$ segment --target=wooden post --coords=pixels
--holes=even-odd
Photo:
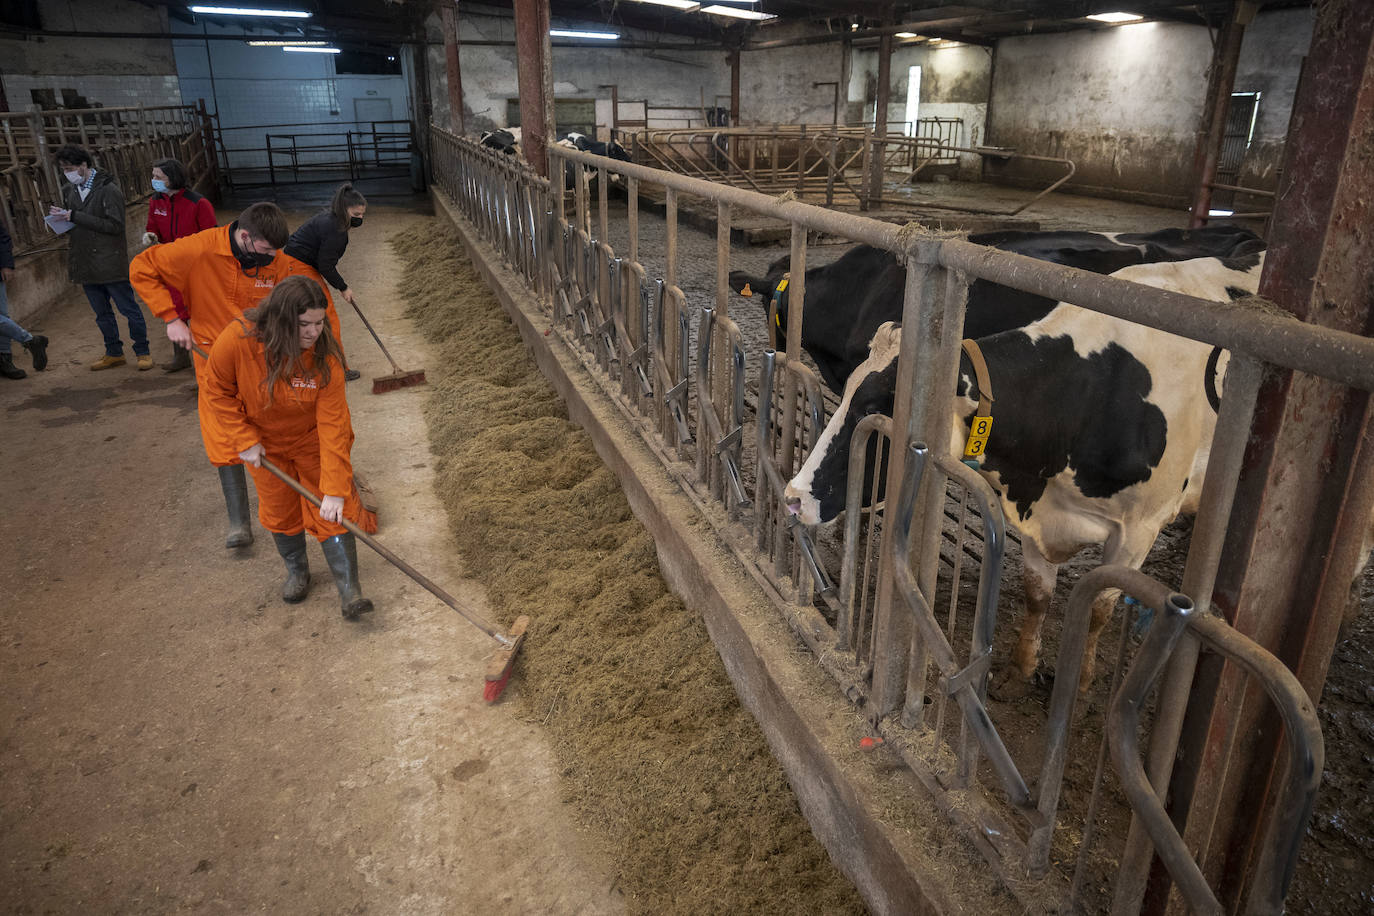
[[[523,149],[526,160],[540,176],[547,177],[549,173],[547,157],[548,138],[555,131],[551,53],[549,34],[549,8],[547,0],[514,0],[519,98]]]
[[[1245,634],[1278,656],[1298,677],[1315,703],[1320,697],[1374,502],[1374,415],[1370,395],[1310,376],[1270,369],[1263,379],[1212,598],[1212,607]],[[1374,237],[1367,230],[1368,201],[1374,192],[1374,161],[1368,156],[1368,139],[1374,132],[1374,5],[1353,3],[1320,5],[1306,69],[1298,87],[1274,215],[1273,245],[1268,251],[1259,293],[1306,322],[1366,335],[1374,322]],[[1172,784],[1174,816],[1228,913],[1244,911],[1244,888],[1264,863],[1257,862],[1278,799],[1280,726],[1262,692],[1229,669],[1205,657],[1196,677]],[[1147,905],[1159,909],[1163,879],[1154,884]]]
[[[1241,0],[1220,30],[1210,70],[1208,92],[1208,108],[1203,114],[1194,159],[1194,173],[1196,181],[1190,226],[1196,228],[1206,224],[1212,195],[1210,184],[1214,180],[1224,141],[1225,128],[1246,25],[1252,20],[1256,10],[1254,2]]]
[[[459,58],[459,42],[457,20],[457,0],[453,2],[445,4],[441,10],[446,59],[446,71],[450,118],[450,130],[457,135],[465,134],[465,122]]]

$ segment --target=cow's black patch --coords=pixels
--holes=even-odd
[[[1167,423],[1161,409],[1145,400],[1153,385],[1147,367],[1118,343],[1085,357],[1076,354],[1070,336],[1031,340],[1024,332],[1012,331],[979,341],[997,398],[993,408],[994,422],[983,463],[983,470],[999,474],[1007,495],[1023,521],[1028,518],[1050,479],[1069,468],[1078,489],[1087,497],[1107,498],[1148,479],[1165,450]]]
[[[847,378],[868,357],[868,344],[881,323],[902,321],[906,272],[892,253],[863,244],[852,248],[832,264],[806,270],[806,306],[801,345],[815,362],[826,385],[835,391],[842,391]],[[1237,253],[1263,249],[1263,242],[1252,231],[1223,226],[1188,230],[1175,229],[1121,235],[1114,240],[1095,232],[1007,230],[969,235],[970,242],[1105,275],[1135,264],[1182,260],[1207,256],[1236,258]],[[970,286],[963,336],[978,338],[1027,325],[1047,315],[1058,301],[976,279]],[[730,274],[730,287],[738,293],[746,282],[766,303],[791,265],[789,256],[775,260],[762,278],[738,270]],[[784,328],[787,323],[789,288],[778,297],[778,320]]]
[[[859,422],[865,417],[874,413],[890,416],[893,410],[896,386],[897,362],[895,357],[887,367],[864,378],[857,387],[839,433],[827,443],[825,453],[813,478],[811,493],[819,505],[819,516],[822,521],[829,521],[845,508],[847,497],[847,481],[852,437]],[[865,469],[863,506],[869,506],[876,465],[871,443]],[[883,499],[886,479],[879,479],[878,499]],[[884,439],[882,465],[886,465],[888,446]]]
[[[1247,290],[1233,286],[1227,286],[1225,291],[1231,301],[1236,301],[1248,297],[1251,293]]]

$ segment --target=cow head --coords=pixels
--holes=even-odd
[[[871,413],[891,416],[895,401],[897,361],[901,340],[901,325],[886,321],[877,330],[870,342],[868,358],[852,373],[846,383],[841,403],[801,468],[786,488],[786,498],[804,524],[814,524],[832,521],[845,507],[852,436],[860,421]],[[871,493],[875,463],[871,460],[866,464],[864,494]]]

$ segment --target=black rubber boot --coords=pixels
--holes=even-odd
[[[192,362],[189,350],[173,343],[174,356],[171,362],[162,366],[163,371],[170,373],[186,369],[192,367]]]
[[[32,364],[35,371],[41,371],[46,368],[48,361],[46,350],[48,339],[45,335],[34,334],[29,341],[21,343],[23,347],[29,351],[32,360]]]
[[[331,537],[320,543],[340,594],[342,615],[349,620],[355,620],[363,614],[373,610],[373,603],[368,599],[363,597],[358,580],[358,564],[355,537],[351,532]]]
[[[304,532],[288,535],[273,532],[273,537],[278,551],[285,563],[287,575],[282,591],[283,600],[289,603],[297,603],[304,600],[308,595],[311,581],[308,561],[306,536]]]
[[[254,537],[251,529],[246,474],[242,465],[231,465],[217,468],[226,503],[230,527],[225,543],[226,548],[234,548],[245,547],[253,543]]]
[[[20,369],[13,363],[11,355],[4,354],[0,356],[0,376],[7,378],[16,380],[25,378],[27,374],[24,370]]]

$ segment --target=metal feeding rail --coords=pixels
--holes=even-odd
[[[1228,348],[1233,361],[1183,583],[1208,594],[1244,442],[1263,365],[1284,366],[1374,391],[1374,341],[1231,303],[1211,302],[730,186],[561,148],[550,148],[551,182],[520,164],[432,126],[436,183],[536,296],[556,331],[700,503],[758,552],[742,559],[789,601],[784,616],[878,733],[886,737],[930,792],[930,800],[979,849],[1026,911],[1107,908],[1101,885],[1123,914],[1138,911],[1141,876],[1156,849],[1187,898],[1205,903],[1171,829],[1158,818],[1158,791],[1141,784],[1131,716],[1165,646],[1153,635],[1135,656],[1123,631],[1108,691],[1115,696],[1109,736],[1085,727],[1085,718],[1072,716],[1087,600],[1075,593],[1063,634],[1050,712],[1026,735],[1014,735],[1009,716],[1027,711],[989,696],[986,686],[996,625],[1004,531],[984,479],[941,454],[912,448],[917,442],[946,442],[967,286],[978,277]],[[816,441],[824,420],[819,384],[798,358],[804,309],[807,235],[814,230],[890,250],[907,268],[903,337],[894,416],[865,418],[854,436],[840,586],[835,586],[814,532],[799,524],[786,501],[786,485]],[[729,236],[734,208],[785,220],[793,227],[788,324],[777,349],[749,356],[729,312]],[[1212,617],[1196,612],[1172,643],[1176,656],[1200,649],[1239,661],[1292,722],[1290,750],[1304,777],[1321,762],[1320,734],[1308,723],[1278,662]],[[717,204],[717,284],[713,301],[691,302],[677,283],[678,195],[703,197]],[[639,183],[661,186],[667,207],[663,277],[651,277],[638,260]],[[1150,759],[1170,756],[1191,669],[1173,665],[1152,711]],[[1282,900],[1303,822],[1299,814],[1282,820],[1271,845],[1277,869],[1254,899]],[[607,188],[613,174],[627,186],[629,255],[621,257],[608,244]],[[1185,608],[1170,588],[1133,573],[1121,587],[1165,619]],[[1137,823],[1127,837],[1098,826],[1108,808]],[[754,436],[747,437],[746,375],[758,376]],[[1126,794],[1118,797],[1106,781],[1109,743]],[[959,597],[966,583],[977,588],[971,616]],[[977,556],[980,570],[965,583],[963,558]],[[888,461],[870,474],[866,462],[886,452]],[[600,205],[593,234],[592,183]],[[954,648],[968,640],[966,662]]]

